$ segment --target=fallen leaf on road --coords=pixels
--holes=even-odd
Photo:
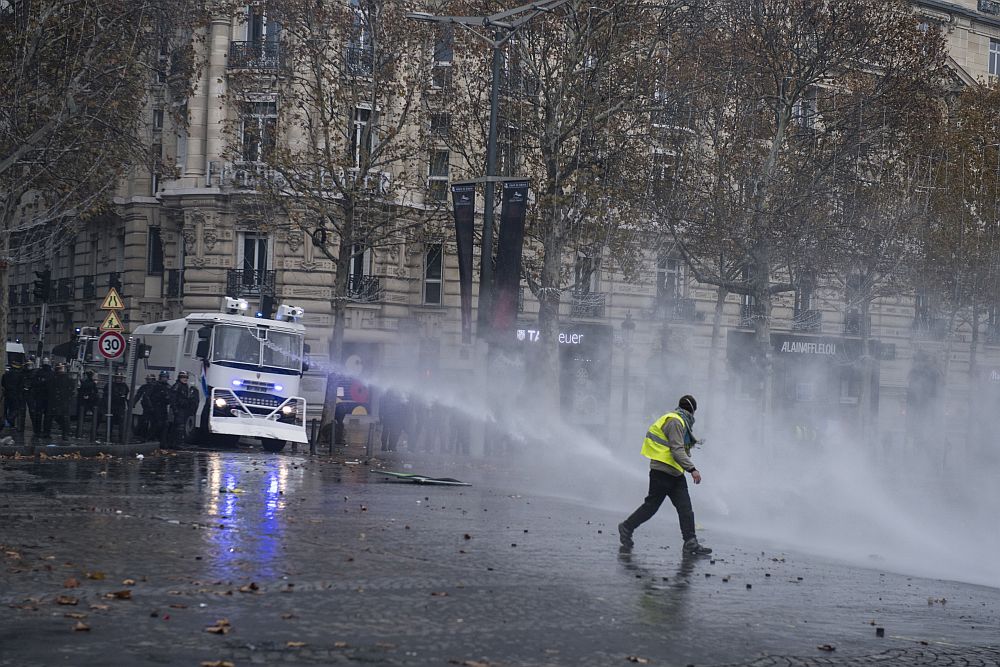
[[[92,604],[89,608],[96,611],[106,611],[110,610],[110,606],[102,604]]]
[[[225,660],[219,660],[217,661],[203,661],[200,663],[200,667],[235,667],[235,663]]]
[[[63,587],[69,589],[73,588],[77,588],[80,586],[80,582],[74,577],[71,577],[66,579],[63,583]]]
[[[73,612],[67,612],[69,613],[64,613],[64,617],[69,618],[77,619],[81,619],[86,618],[86,614]]]
[[[286,620],[298,618],[295,614],[291,613],[285,613],[281,615],[281,618]]]
[[[73,628],[73,630],[78,632],[83,631],[90,631],[90,627],[82,622],[81,621],[77,621]]]
[[[287,641],[286,646],[290,648],[300,648],[306,646],[306,642],[296,641]]]
[[[817,646],[817,649],[824,651],[831,652],[836,650],[834,646],[830,644],[824,644]]]
[[[239,588],[239,591],[245,593],[254,592],[259,590],[259,586],[254,582],[250,582],[250,583],[243,586]]]
[[[209,633],[218,634],[226,634],[230,631],[230,626],[226,625],[216,625],[212,626],[205,627],[205,632]]]
[[[93,572],[89,572],[85,574],[87,578],[93,580],[104,580],[107,576],[102,572],[97,571]]]
[[[78,599],[71,596],[61,595],[56,598],[56,603],[60,605],[78,605]]]
[[[469,660],[460,661],[456,660],[449,660],[449,664],[458,665],[462,667],[490,667],[490,663],[485,661]]]
[[[444,597],[448,596],[448,592],[433,592],[432,591],[431,596],[440,597]]]
[[[179,609],[183,609],[187,608],[187,605],[183,604],[175,603],[169,605],[170,608]]]
[[[342,641],[338,641],[333,644],[334,648],[347,648],[348,646],[347,642]]]
[[[135,581],[135,580],[129,578],[122,581],[122,585],[129,586],[134,586],[136,582]]]
[[[122,590],[120,591],[110,592],[102,596],[106,599],[122,599],[127,600],[131,599],[132,595],[132,590]]]
[[[649,659],[643,657],[631,655],[625,659],[629,662],[641,664],[649,664]]]

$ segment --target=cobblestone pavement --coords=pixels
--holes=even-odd
[[[93,461],[0,461],[0,666],[233,664],[526,665],[1000,665],[1000,590],[857,568],[737,541],[706,526],[701,535],[716,551],[713,558],[683,559],[673,515],[667,511],[640,533],[634,555],[618,554],[616,527],[619,516],[580,504],[526,494],[511,480],[467,469],[473,487],[432,487],[393,482],[362,467],[291,455],[184,452],[169,456]]]

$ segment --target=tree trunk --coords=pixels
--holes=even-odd
[[[343,208],[344,222],[338,245],[338,254],[335,264],[332,307],[334,319],[329,351],[329,364],[320,431],[324,434],[328,432],[331,440],[334,436],[332,425],[335,419],[337,399],[336,387],[343,359],[343,349],[346,324],[346,315],[349,292],[349,274],[354,242],[353,233],[354,209],[352,205],[346,203]]]
[[[546,235],[543,252],[543,265],[540,279],[538,323],[539,321],[540,338],[533,380],[538,388],[536,395],[549,404],[545,407],[558,413],[560,405],[560,373],[558,349],[561,265],[563,249],[563,242],[555,221],[548,221],[549,231]]]
[[[716,300],[712,324],[712,330],[708,364],[708,387],[710,395],[715,395],[715,382],[717,355],[721,330],[721,323],[725,302],[729,292],[724,288],[718,286]]]
[[[860,359],[861,369],[861,376],[859,392],[859,414],[860,436],[863,443],[874,443],[872,427],[873,416],[871,406],[872,398],[870,394],[874,377],[874,359],[871,348],[871,339],[869,321],[871,303],[870,298],[866,297],[861,300],[859,329],[861,340]]]

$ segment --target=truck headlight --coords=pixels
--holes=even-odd
[[[295,412],[295,408],[290,405],[286,405],[282,407],[281,411],[285,416],[289,416]]]
[[[222,398],[217,398],[215,401],[215,406],[220,409],[224,409],[227,405],[227,403],[226,399]]]

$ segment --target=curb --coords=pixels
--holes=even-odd
[[[159,442],[145,442],[125,445],[96,443],[90,444],[72,444],[68,445],[54,444],[44,444],[12,445],[0,446],[0,457],[36,457],[43,454],[49,457],[72,455],[78,455],[82,457],[95,457],[103,455],[107,456],[126,457],[138,454],[149,455],[160,447]]]

